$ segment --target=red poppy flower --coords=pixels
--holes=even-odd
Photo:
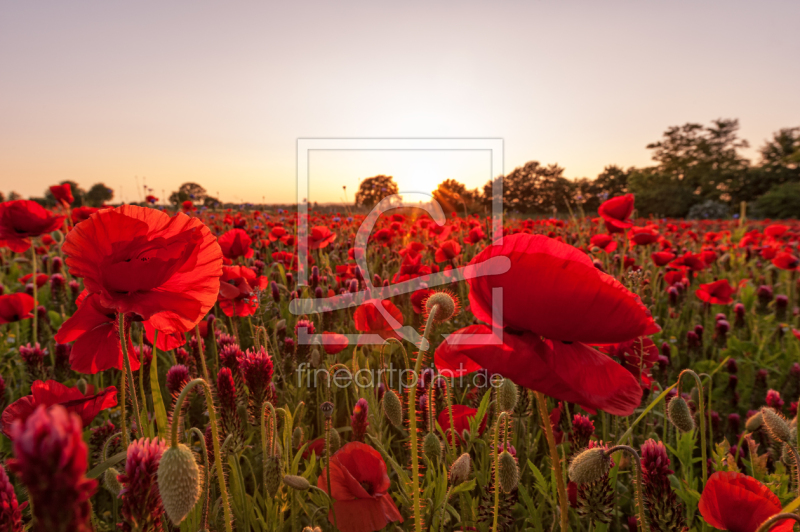
[[[151,204],[154,204],[158,202],[158,198],[152,195],[147,195],[145,199],[145,201]]]
[[[578,403],[588,410],[600,408],[619,415],[630,415],[641,400],[641,389],[633,376],[610,358],[585,345],[625,342],[660,330],[636,295],[626,289],[614,278],[597,270],[587,255],[573,247],[540,235],[517,234],[505,238],[501,246],[489,246],[470,262],[469,296],[472,313],[480,320],[506,329],[502,339],[492,337],[491,328],[482,325],[472,326],[461,331],[469,336],[452,335],[439,349],[452,349],[492,372],[501,374],[519,384],[563,400]],[[508,257],[511,267],[506,273],[496,275],[483,263],[496,256]],[[492,299],[494,288],[502,288],[502,323],[494,323]]]
[[[269,240],[273,242],[284,239],[287,235],[287,232],[285,228],[281,226],[274,226],[271,230],[269,234]]]
[[[618,245],[616,241],[611,235],[603,233],[592,236],[590,242],[591,246],[600,248],[607,253],[611,253],[616,250]]]
[[[327,226],[315,226],[311,228],[311,233],[308,238],[308,243],[309,249],[322,249],[326,247],[335,240],[337,235],[331,231]]]
[[[789,229],[786,225],[780,224],[773,224],[764,229],[764,235],[768,236],[772,238],[778,238],[782,236]]]
[[[332,355],[336,354],[347,348],[349,344],[348,338],[342,334],[330,332],[324,332],[322,335],[322,344],[327,354]]]
[[[220,237],[218,241],[224,257],[229,259],[234,260],[240,257],[251,258],[255,251],[251,248],[252,240],[244,230],[240,229],[232,229]]]
[[[425,288],[417,290],[413,292],[410,298],[411,303],[413,311],[417,314],[421,314],[425,311],[424,306],[426,300],[433,291],[433,290]]]
[[[444,262],[449,261],[457,257],[461,252],[461,246],[456,241],[451,239],[442,243],[435,253],[435,258],[436,262]]]
[[[17,253],[25,252],[30,248],[31,242],[30,238],[54,231],[61,226],[65,216],[57,216],[50,212],[34,201],[26,200],[17,200],[0,203],[0,248],[6,247]]]
[[[455,404],[452,406],[453,414],[453,421],[455,426],[455,430],[460,442],[464,443],[463,436],[463,432],[470,429],[470,420],[477,415],[478,410],[461,404]],[[451,435],[449,413],[447,407],[439,413],[437,420],[438,423],[446,435]],[[479,435],[483,433],[486,427],[487,419],[485,415],[478,429]],[[453,441],[452,436],[450,436],[450,441]]]
[[[36,282],[37,288],[41,288],[47,283],[49,279],[48,275],[43,273],[39,273],[36,278]],[[28,283],[32,280],[32,273],[19,278],[19,282],[24,285]]]
[[[333,507],[328,516],[330,522],[334,524],[334,509],[336,514],[336,523],[342,532],[373,532],[383,529],[389,522],[404,521],[389,493],[390,482],[386,466],[380,454],[370,446],[360,442],[349,442],[331,457],[329,469],[324,470],[318,479],[317,487],[328,493],[328,484],[327,475],[330,474],[330,496],[334,500]]]
[[[800,264],[800,260],[793,255],[787,252],[778,252],[771,262],[774,266],[780,269],[787,270],[796,270]]]
[[[701,284],[695,293],[699,299],[707,303],[722,305],[727,305],[733,302],[731,295],[736,291],[729,283],[727,279],[723,279],[711,283]]]
[[[191,212],[195,210],[196,210],[196,208],[194,204],[191,200],[187,200],[182,203],[182,210],[185,212]]]
[[[0,324],[16,322],[25,319],[33,318],[31,311],[35,308],[35,303],[32,297],[25,293],[14,293],[12,294],[0,295]]]
[[[625,195],[616,197],[608,200],[601,204],[598,210],[598,214],[605,220],[607,228],[609,225],[618,231],[632,226],[633,224],[630,217],[634,209],[634,194],[627,194]]]
[[[487,238],[481,226],[477,226],[470,229],[468,236],[464,240],[465,243],[472,244],[476,244]]]
[[[3,431],[6,435],[10,435],[10,429],[14,421],[19,420],[23,422],[33,413],[37,406],[42,405],[49,407],[56,404],[64,406],[68,411],[73,412],[81,418],[83,426],[87,427],[101,411],[117,405],[117,391],[115,387],[111,386],[95,394],[93,387],[89,385],[85,396],[77,387],[70,388],[54,380],[49,380],[45,382],[35,381],[31,386],[31,395],[20,398],[5,409],[2,414],[2,423]]]
[[[226,316],[234,316],[242,317],[254,315],[259,306],[256,290],[265,290],[269,283],[269,278],[262,276],[258,277],[252,269],[244,266],[224,266],[220,284],[219,299],[220,307]]]
[[[651,226],[646,227],[634,227],[629,230],[628,235],[629,240],[631,241],[636,245],[648,245],[657,242],[660,238],[660,234]]]
[[[706,268],[707,266],[706,262],[703,256],[699,254],[693,254],[688,252],[674,260],[670,263],[670,267],[675,268],[681,268],[686,267],[693,271],[700,271]]]
[[[670,271],[664,274],[664,280],[667,287],[671,286],[686,279],[686,274],[684,270],[680,269],[681,270]]]
[[[644,338],[640,337],[630,341],[601,347],[599,350],[619,360],[624,368],[628,370],[645,388],[650,388],[653,382],[651,372],[652,368],[658,360],[659,354],[659,349],[650,338]]]
[[[71,185],[68,183],[63,183],[65,184],[50,186],[49,189],[51,193],[52,193],[56,200],[64,205],[69,205],[73,203],[74,199],[71,189]]]
[[[179,213],[173,217],[154,209],[127,205],[97,212],[87,220],[75,226],[66,237],[63,247],[70,273],[76,277],[82,277],[88,291],[97,294],[102,305],[121,313],[137,315],[141,319],[149,319],[158,330],[168,333],[189,331],[211,309],[216,301],[222,272],[222,252],[216,239],[200,220]]]
[[[389,300],[368,300],[358,307],[354,314],[355,328],[361,332],[371,334],[376,334],[385,339],[392,338],[401,339],[396,330],[403,326],[403,316],[401,311]]]
[[[663,251],[659,252],[655,252],[651,254],[651,258],[656,266],[664,266],[670,262],[675,258],[675,254],[667,251]]]
[[[71,210],[71,219],[73,224],[77,224],[85,220],[89,219],[91,215],[98,211],[99,209],[93,207],[85,206],[81,206]]]
[[[724,471],[714,473],[708,480],[701,496],[698,508],[705,521],[713,527],[734,532],[755,532],[764,521],[781,511],[781,504],[777,496],[770,491],[766,486],[757,480],[741,473]],[[771,528],[771,532],[791,532],[794,524],[794,520],[783,520]]]
[[[168,351],[185,345],[186,339],[184,333],[166,333],[159,331],[157,346],[156,344],[157,349],[164,351]],[[146,339],[151,346],[155,341],[155,335],[156,329],[148,319],[143,324],[144,326]],[[200,325],[202,326],[205,322],[201,321]]]
[[[321,437],[316,439],[309,442],[302,455],[303,459],[309,459],[313,451],[317,458],[321,457],[324,452],[325,446],[325,438]]]

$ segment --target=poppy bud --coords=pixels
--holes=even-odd
[[[771,408],[765,407],[761,409],[762,419],[769,435],[774,440],[783,443],[788,443],[791,439],[791,432],[788,424],[784,418],[774,410]]]
[[[749,432],[753,432],[757,430],[762,426],[763,422],[763,416],[761,412],[758,412],[747,419],[745,426],[745,429]]]
[[[468,453],[464,453],[452,463],[449,472],[450,482],[453,487],[467,480],[471,472],[471,458]]]
[[[104,485],[112,495],[116,498],[118,497],[121,490],[122,490],[122,486],[118,479],[119,471],[112,467],[107,469],[104,474]]]
[[[303,491],[310,489],[310,484],[307,479],[301,476],[293,475],[287,475],[283,477],[283,482],[288,486],[293,489]]]
[[[459,305],[455,296],[447,291],[438,291],[429,295],[425,302],[425,307],[428,314],[435,306],[439,306],[434,319],[435,322],[440,323],[448,320],[457,313]]]
[[[304,439],[304,433],[302,427],[299,426],[294,429],[293,433],[292,444],[293,448],[297,449],[302,446]]]
[[[179,444],[164,451],[159,464],[157,476],[160,496],[167,515],[176,526],[180,524],[194,507],[201,495],[201,489],[200,472],[191,450],[185,444]]]
[[[333,428],[328,430],[329,436],[330,453],[332,454],[336,452],[340,448],[341,444],[341,439],[337,430]]]
[[[432,432],[428,432],[423,443],[423,451],[426,457],[431,461],[440,459],[442,454],[443,448],[441,441],[436,434]]]
[[[264,483],[266,492],[272,497],[275,497],[279,489],[282,476],[281,473],[281,460],[279,456],[268,456],[265,461],[264,470]]]
[[[694,422],[689,408],[685,400],[680,397],[675,397],[669,402],[668,409],[668,417],[675,427],[677,428],[682,432],[691,432],[694,428]]]
[[[504,379],[497,392],[497,400],[498,406],[501,411],[512,412],[517,404],[517,386],[509,379]]]
[[[607,473],[611,466],[611,460],[602,447],[593,447],[585,450],[573,458],[569,467],[569,478],[578,485],[595,482],[601,478]]]
[[[383,410],[388,420],[396,427],[401,427],[403,423],[403,412],[402,405],[397,395],[393,390],[389,389],[385,394],[383,400]]]
[[[499,458],[499,479],[501,487],[505,493],[512,493],[517,487],[519,479],[519,473],[516,461],[512,455],[507,451],[503,451]]]

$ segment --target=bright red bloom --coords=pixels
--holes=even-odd
[[[34,201],[26,200],[17,200],[0,203],[0,248],[6,247],[17,253],[27,252],[31,245],[31,238],[60,229],[65,216],[57,216],[50,212]]]
[[[390,482],[385,462],[377,451],[368,445],[358,442],[349,442],[331,457],[330,468],[324,470],[318,479],[317,487],[328,493],[328,473],[330,473],[330,496],[334,500],[337,528],[343,532],[373,532],[383,529],[389,522],[404,521],[389,493]],[[330,522],[334,524],[334,513],[332,508],[328,517]]]
[[[476,244],[487,238],[481,226],[477,226],[470,229],[468,236],[464,240],[464,242],[470,244]]]
[[[435,253],[435,258],[436,262],[444,262],[449,261],[457,257],[461,252],[461,246],[456,241],[451,239],[442,243]]]
[[[426,300],[433,292],[433,290],[426,288],[422,288],[415,291],[411,294],[410,300],[412,305],[413,311],[417,314],[421,314],[425,312],[424,305]]]
[[[699,299],[707,303],[722,305],[727,305],[733,302],[731,295],[735,292],[735,288],[730,285],[727,279],[723,279],[711,283],[701,284],[695,293]]]
[[[699,271],[706,268],[707,264],[704,258],[701,254],[693,254],[689,252],[677,258],[670,263],[670,267],[675,268],[681,268],[686,267],[693,271]]]
[[[347,348],[349,344],[348,338],[342,334],[330,332],[324,332],[322,335],[322,344],[327,354],[332,355],[336,354]]]
[[[194,204],[191,200],[187,200],[182,203],[182,210],[185,212],[191,212],[196,210],[196,208]]]
[[[11,429],[15,457],[7,462],[8,469],[15,473],[27,488],[32,503],[35,522],[32,532],[48,532],[58,530],[68,530],[72,532],[89,532],[93,529],[90,524],[91,505],[89,500],[96,490],[98,481],[84,477],[88,464],[88,449],[82,438],[82,429],[79,417],[60,406],[47,409],[42,405],[25,421],[17,420]]]
[[[90,218],[92,214],[93,214],[100,209],[92,207],[86,206],[81,206],[71,210],[71,219],[73,224],[77,224],[81,222]]]
[[[634,223],[629,219],[634,209],[634,194],[626,194],[626,195],[615,197],[604,202],[598,209],[598,213],[606,223],[606,227],[610,226],[618,230],[631,227]]]
[[[616,241],[611,235],[604,233],[592,235],[590,242],[591,246],[600,248],[607,253],[611,253],[616,250],[618,245]]]
[[[376,334],[385,339],[394,338],[401,339],[396,330],[403,326],[403,316],[401,311],[389,300],[370,300],[365,302],[357,308],[354,314],[355,328],[361,332],[371,334]]]
[[[789,229],[786,225],[780,224],[773,224],[764,229],[764,235],[773,238],[778,238],[782,236]]]
[[[63,248],[71,275],[83,278],[88,291],[96,294],[103,306],[125,314],[134,314],[143,319],[149,319],[158,330],[168,333],[189,331],[213,306],[216,301],[222,272],[222,254],[219,244],[209,230],[200,220],[179,213],[173,217],[154,209],[127,205],[97,212],[86,221],[79,224],[67,235]]]
[[[770,491],[766,486],[757,480],[741,473],[724,471],[715,473],[708,479],[701,497],[698,508],[705,521],[715,528],[736,532],[755,532],[764,521],[781,511],[781,504],[777,496]],[[771,532],[790,532],[794,524],[794,520],[783,520],[771,528]]]
[[[308,237],[308,245],[309,249],[322,249],[326,247],[336,239],[337,235],[331,231],[327,226],[315,226],[311,228],[311,233]]]
[[[234,260],[240,257],[251,258],[255,251],[251,248],[252,240],[248,234],[242,229],[232,229],[217,239],[224,257],[229,259]]]
[[[16,322],[25,319],[29,319],[33,317],[31,311],[34,309],[35,303],[32,297],[25,293],[14,293],[12,294],[0,295],[0,324]]]
[[[771,261],[774,266],[780,269],[787,270],[797,270],[800,265],[800,259],[799,259],[790,253],[786,252],[778,252],[775,256]]]
[[[117,405],[117,391],[115,387],[111,386],[95,394],[92,385],[88,386],[86,396],[76,387],[70,388],[52,379],[45,382],[35,381],[31,387],[31,395],[20,398],[5,409],[2,414],[2,425],[3,431],[6,435],[10,434],[13,423],[18,420],[24,421],[41,405],[48,407],[58,404],[62,405],[70,412],[77,414],[80,418],[84,427],[88,427],[97,415],[102,411]]]
[[[463,432],[470,429],[470,420],[476,416],[478,411],[474,408],[459,404],[452,405],[453,415],[453,421],[455,426],[455,430],[460,442],[463,442]],[[444,432],[449,435],[451,427],[447,407],[439,413],[437,421]],[[487,419],[485,415],[478,428],[479,434],[483,434],[486,427]],[[450,439],[452,442],[452,435]]]
[[[470,262],[474,277],[470,278],[470,308],[477,319],[493,324],[493,288],[503,288],[503,306],[501,319],[494,326],[506,328],[501,342],[486,325],[475,325],[459,331],[468,336],[452,335],[437,350],[437,366],[441,369],[459,370],[458,364],[466,365],[465,357],[494,373],[498,373],[523,386],[548,394],[555,398],[577,403],[590,411],[599,408],[618,415],[630,415],[640,402],[641,389],[633,376],[610,358],[584,344],[620,343],[660,331],[638,297],[612,277],[597,270],[587,255],[573,247],[540,235],[517,234],[505,238],[501,246],[489,246]],[[508,257],[511,269],[496,276],[484,262],[494,257]],[[440,364],[447,357],[451,364]]]
[[[660,239],[660,235],[651,225],[646,227],[633,227],[629,230],[628,235],[629,240],[633,242],[636,245],[648,245],[656,242]]]
[[[263,276],[258,277],[252,269],[245,266],[224,266],[220,284],[219,299],[220,307],[226,316],[237,316],[242,317],[254,315],[259,305],[256,290],[265,290],[269,283],[269,279]]]
[[[48,275],[43,273],[39,273],[36,277],[36,282],[37,288],[41,288],[47,283],[49,279]],[[24,285],[32,281],[33,276],[32,272],[28,274],[23,276],[19,278],[19,282]]]
[[[63,183],[65,184],[59,185],[50,186],[49,189],[57,201],[64,205],[69,205],[73,203],[74,199],[71,189],[71,185],[68,183]]]
[[[663,251],[659,252],[655,252],[651,254],[651,258],[656,266],[664,266],[669,263],[675,258],[675,254],[668,251]]]

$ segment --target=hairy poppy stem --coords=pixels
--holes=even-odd
[[[143,436],[145,433],[145,426],[141,418],[136,392],[136,386],[128,356],[127,341],[124,331],[124,313],[119,313],[118,323],[119,329],[119,335],[123,357],[124,372],[127,377],[130,390],[132,405],[135,412],[135,418],[139,426],[139,431]],[[142,362],[140,359],[140,366]]]
[[[494,472],[494,494],[493,521],[492,532],[497,532],[498,527],[499,515],[500,477],[500,468],[499,459],[500,455],[498,447],[499,445],[499,431],[502,430],[501,423],[504,418],[508,416],[508,412],[502,411],[495,422],[492,451],[494,454],[493,460]]]
[[[535,391],[534,393],[536,397],[539,411],[542,422],[542,426],[547,440],[552,464],[555,474],[561,515],[560,516],[561,532],[567,532],[569,525],[569,502],[566,490],[558,451],[550,422],[549,414],[547,410],[547,406],[546,397],[541,392]]]
[[[681,391],[680,382],[684,374],[691,375],[695,380],[698,391],[698,407],[700,430],[702,465],[703,484],[705,487],[708,477],[707,466],[706,431],[706,422],[704,404],[704,394],[702,382],[699,376],[692,369],[684,369],[679,375],[677,380],[678,386],[678,392],[677,396],[680,397]]]
[[[192,427],[189,432],[195,434],[201,445],[204,466],[206,474],[204,476],[204,491],[205,495],[203,505],[201,516],[201,523],[200,530],[206,530],[208,527],[208,515],[210,504],[209,496],[210,494],[210,470],[208,458],[208,451],[205,442],[204,434],[197,427]]]
[[[123,443],[126,450],[130,442],[129,441],[129,432],[127,427],[126,398],[126,373],[123,369],[120,373],[121,382],[120,387],[120,393],[121,419]]]
[[[609,456],[615,452],[620,451],[625,452],[632,456],[636,465],[636,496],[639,513],[639,530],[649,530],[646,519],[643,494],[643,475],[641,463],[641,460],[638,453],[633,448],[626,445],[617,445],[607,450],[605,454]]]
[[[756,531],[757,532],[766,532],[771,529],[771,527],[779,521],[790,519],[795,521],[800,522],[800,516],[792,513],[780,513],[770,517],[762,523]]]
[[[176,402],[175,411],[177,415],[173,420],[171,431],[171,446],[175,449],[178,445],[178,428],[181,423],[181,410],[183,403],[189,392],[195,386],[200,385],[204,388],[210,425],[212,430],[213,446],[215,463],[223,509],[226,532],[233,532],[233,521],[225,480],[222,462],[221,450],[219,440],[219,431],[216,414],[212,397],[212,390],[205,380],[198,378],[186,384],[180,394]]]
[[[37,260],[35,243],[31,242],[32,262],[32,285],[34,306],[32,320],[32,343],[35,344],[38,340],[37,328],[38,326],[38,312],[37,289],[38,289],[37,282]],[[18,338],[18,345],[21,345]]]

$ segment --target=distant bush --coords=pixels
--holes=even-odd
[[[694,205],[689,209],[687,217],[690,219],[720,219],[727,218],[730,212],[728,204],[713,200],[708,200]]]
[[[792,182],[779,185],[772,188],[766,193],[759,197],[756,201],[755,209],[759,216],[776,219],[780,219],[797,218],[800,214],[800,183],[796,182]]]

